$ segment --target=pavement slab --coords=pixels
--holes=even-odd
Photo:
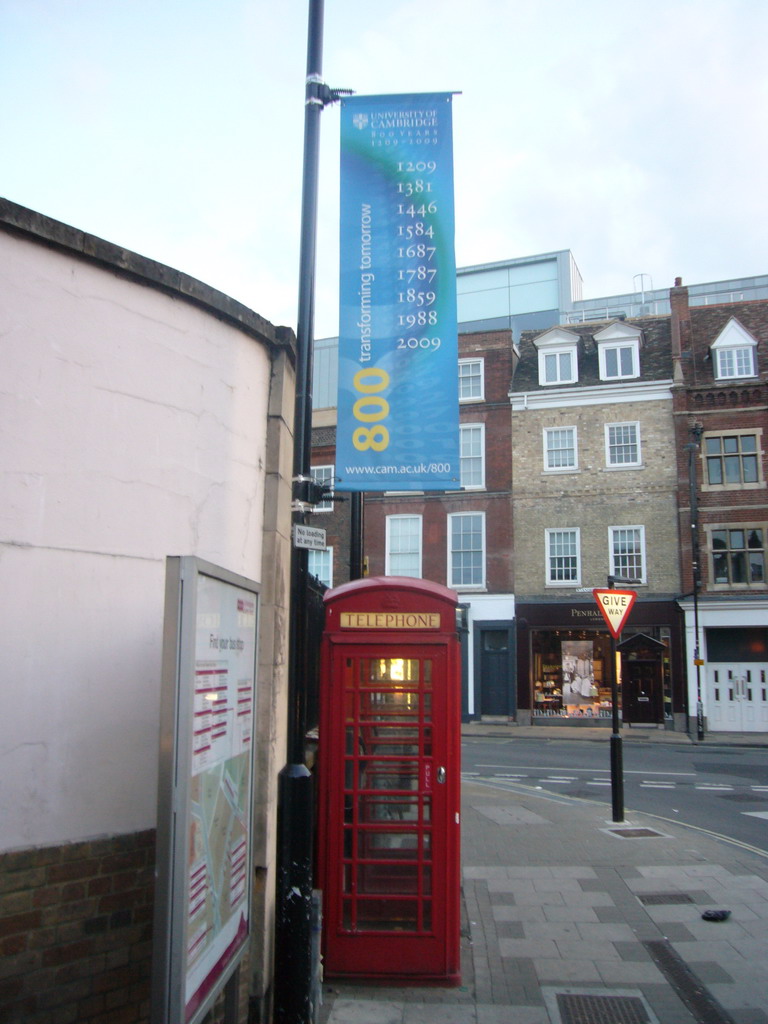
[[[636,830],[638,837],[617,838],[606,806],[586,799],[552,795],[509,780],[484,782],[474,778],[464,781],[462,799],[462,984],[456,988],[425,988],[326,979],[319,1024],[561,1024],[622,1021],[661,1024],[768,1024],[768,857],[699,831],[633,812],[620,829]],[[704,910],[730,909],[727,922],[703,921]],[[592,1006],[590,1019],[573,1015]]]

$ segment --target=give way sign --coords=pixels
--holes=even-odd
[[[624,627],[637,596],[636,591],[609,589],[593,589],[593,594],[610,632],[615,639],[619,636]]]

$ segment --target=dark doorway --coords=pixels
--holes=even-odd
[[[623,716],[624,722],[631,725],[654,725],[663,723],[663,677],[662,660],[667,649],[664,644],[643,634],[637,634],[618,645],[622,660]]]
[[[475,696],[480,699],[476,710],[481,716],[500,717],[514,717],[516,709],[514,623],[505,621],[474,622],[475,658]]]

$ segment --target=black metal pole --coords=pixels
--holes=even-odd
[[[611,649],[612,709],[612,733],[610,743],[611,780],[612,794],[612,821],[617,822],[624,821],[623,751],[620,727],[617,672],[616,663],[616,639],[611,634]]]
[[[617,650],[615,637],[611,631],[610,654],[611,662],[612,732],[610,743],[611,786],[612,798],[612,820],[617,823],[624,820],[623,753],[620,721],[616,656]],[[616,577],[608,576],[608,588],[613,589]]]
[[[364,525],[364,515],[363,494],[359,492],[351,492],[350,518],[350,580],[362,579],[364,572],[364,556],[363,547]]]
[[[290,607],[289,614],[288,719],[288,761],[278,777],[277,872],[274,996],[276,1024],[310,1024],[312,1016],[312,894],[313,804],[312,777],[305,763],[306,699],[308,670],[307,611],[308,551],[294,546],[292,538]],[[320,117],[324,104],[321,79],[322,59],[323,0],[309,0],[309,13],[301,225],[294,440],[294,483],[293,524],[305,523],[307,507],[303,501],[303,487],[311,476],[312,350],[314,326],[314,290]]]
[[[700,743],[705,737],[701,679],[700,637],[698,607],[698,599],[701,578],[697,486],[696,457],[703,428],[697,425],[690,430],[694,440],[686,446],[689,454],[689,480],[692,572],[693,579],[694,639],[694,658],[696,673],[697,702],[696,706],[697,738]]]

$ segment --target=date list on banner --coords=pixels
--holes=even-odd
[[[381,96],[355,96],[342,100],[341,140],[340,315],[336,489],[351,491],[459,489],[456,278],[455,265],[451,93]]]

